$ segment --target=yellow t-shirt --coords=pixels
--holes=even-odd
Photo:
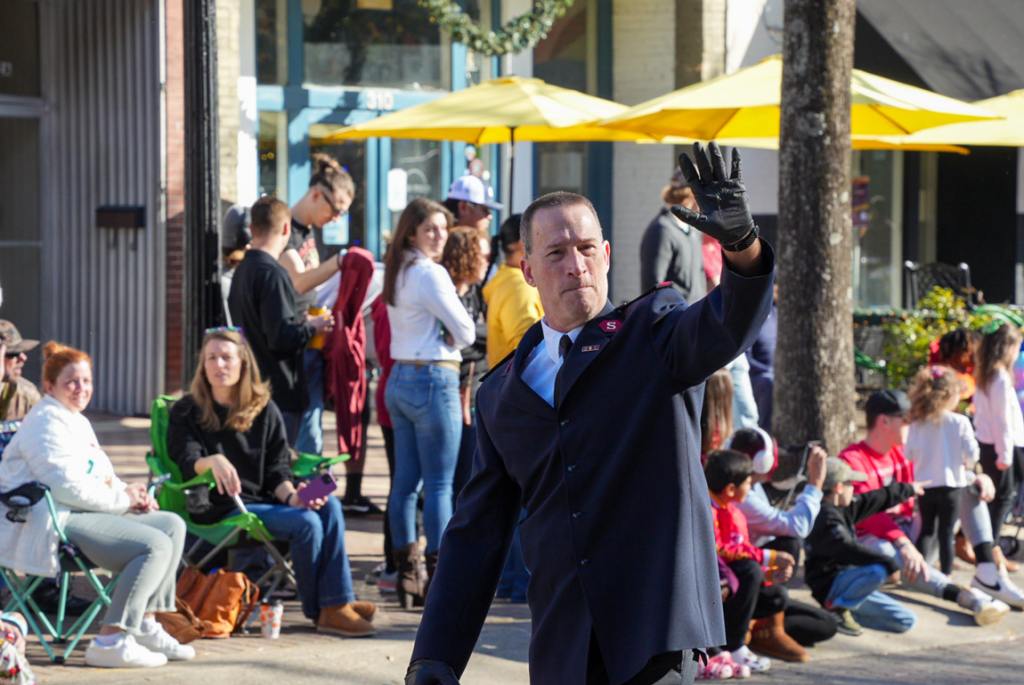
[[[515,349],[521,339],[530,326],[543,317],[543,311],[538,290],[527,283],[521,269],[502,264],[495,275],[483,288],[483,295],[487,305],[487,361],[490,369]]]

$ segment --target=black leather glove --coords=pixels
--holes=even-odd
[[[425,659],[419,659],[410,663],[405,679],[405,685],[459,685],[459,681],[451,666],[441,661]]]
[[[725,247],[736,245],[748,237],[755,227],[745,197],[745,189],[742,183],[739,151],[733,148],[731,160],[731,172],[727,177],[725,161],[721,150],[715,142],[709,142],[706,153],[698,142],[693,143],[693,161],[685,154],[679,155],[680,168],[695,196],[700,213],[680,205],[671,206],[671,210],[676,217],[719,241]]]

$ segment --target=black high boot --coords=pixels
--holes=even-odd
[[[396,589],[400,605],[405,609],[411,606],[422,606],[426,592],[427,574],[417,543],[412,543],[406,546],[395,550],[395,557],[398,573]]]

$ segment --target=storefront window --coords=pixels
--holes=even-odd
[[[446,89],[449,83],[446,50],[438,26],[430,21],[428,13],[414,0],[303,0],[305,81],[312,84],[434,89]]]
[[[900,307],[902,263],[902,153],[890,151],[854,151],[852,172],[853,182],[852,192],[854,247],[853,286],[857,307]]]
[[[259,195],[272,195],[283,200],[287,201],[287,116],[282,112],[259,112]]]
[[[39,31],[38,3],[33,0],[9,0],[0,4],[0,23],[4,38],[0,43],[0,94],[16,96],[38,97],[40,92]]]
[[[255,0],[255,14],[257,57],[257,79],[259,84],[276,85],[283,85],[287,83],[287,0]]]
[[[316,232],[322,259],[334,253],[342,246],[351,245],[365,246],[367,231],[378,229],[366,226],[367,179],[366,166],[366,141],[358,141],[328,142],[323,138],[336,130],[337,126],[314,124],[309,129],[310,154],[324,153],[336,159],[352,177],[356,188],[356,195],[346,215],[338,222],[321,232]]]
[[[467,86],[477,85],[493,77],[492,70],[492,59],[488,57],[467,49],[465,60],[465,77]],[[484,29],[491,27],[493,22],[491,8],[491,3],[487,0],[462,0],[460,4],[465,12],[471,16]]]
[[[534,49],[534,75],[553,85],[593,93],[596,85],[591,74],[591,52],[595,44],[590,25],[596,10],[592,5],[594,0],[582,0],[573,4],[566,14],[556,22],[544,40],[540,41]],[[537,161],[536,192],[540,194],[557,190],[566,190],[586,195],[587,143],[538,143],[534,148]]]

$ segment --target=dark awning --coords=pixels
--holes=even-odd
[[[857,0],[857,10],[909,65],[931,89],[941,94],[970,101],[995,96],[1024,87],[1024,0]]]

